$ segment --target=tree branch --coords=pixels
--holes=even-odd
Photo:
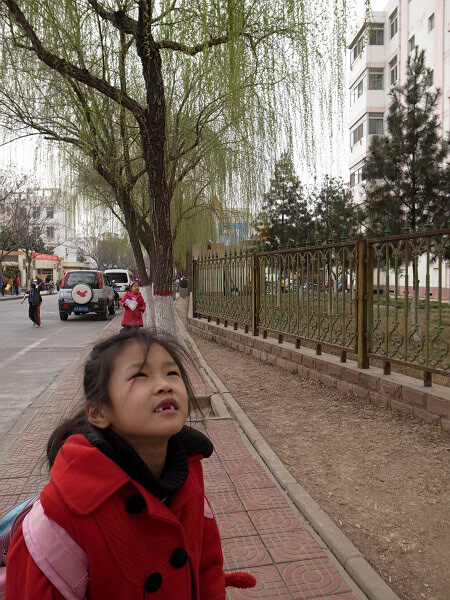
[[[96,77],[90,73],[87,69],[82,69],[50,52],[43,46],[41,41],[33,28],[19,7],[15,0],[0,0],[7,8],[14,22],[31,42],[33,50],[39,59],[52,69],[58,72],[64,77],[72,78],[96,90],[128,109],[140,123],[145,123],[145,111],[143,107],[134,100],[126,95],[120,90],[111,85],[106,81]]]

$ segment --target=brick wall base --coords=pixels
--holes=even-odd
[[[359,369],[353,360],[342,364],[339,357],[328,354],[317,356],[314,350],[307,348],[296,349],[294,344],[286,341],[280,344],[277,339],[256,337],[239,329],[235,330],[206,320],[188,317],[188,330],[207,339],[212,338],[218,342],[267,362],[296,373],[306,379],[317,381],[346,393],[354,394],[375,404],[395,410],[431,424],[439,425],[444,429],[450,432],[450,388],[438,385],[426,389],[420,380],[399,374],[384,375],[382,369],[375,367],[367,369]]]

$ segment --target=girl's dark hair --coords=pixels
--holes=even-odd
[[[141,328],[134,328],[115,335],[102,341],[95,345],[86,361],[84,371],[84,401],[82,406],[78,408],[74,414],[59,425],[52,433],[47,445],[47,460],[51,468],[58,452],[65,441],[70,435],[92,431],[92,426],[87,418],[86,409],[88,405],[100,406],[104,405],[111,406],[111,400],[108,389],[108,385],[112,372],[115,358],[123,349],[127,345],[133,342],[137,342],[141,344],[144,351],[143,364],[145,363],[149,350],[154,343],[161,346],[170,354],[180,371],[181,376],[187,391],[188,400],[190,406],[194,398],[194,393],[187,369],[196,371],[196,367],[191,357],[175,338],[161,330]]]

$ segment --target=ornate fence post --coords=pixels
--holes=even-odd
[[[198,280],[197,282],[198,276],[196,259],[192,258],[192,300],[193,312],[193,316],[195,319],[197,315],[196,310],[196,292],[198,285]]]
[[[369,368],[368,345],[368,278],[368,244],[367,240],[358,240],[357,245],[357,338],[357,348],[358,368]],[[370,273],[370,278],[373,276]]]
[[[259,336],[259,323],[260,301],[260,271],[258,258],[256,250],[251,254],[251,277],[252,287],[251,291],[252,295],[251,317],[252,321],[252,332],[253,336]]]

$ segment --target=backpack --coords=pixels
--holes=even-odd
[[[7,552],[14,534],[21,525],[25,543],[30,554],[37,565],[56,589],[61,593],[66,600],[88,600],[87,588],[88,584],[88,558],[86,553],[70,536],[61,526],[46,516],[40,502],[39,493],[14,508],[0,519],[0,548],[1,552],[0,567],[0,600],[4,600],[6,585],[6,566]],[[250,574],[243,572],[225,573],[225,587],[250,588],[256,586],[256,579]],[[212,512],[205,497],[204,506],[204,513],[206,518],[213,518]]]
[[[0,600],[4,600],[6,584],[6,566],[7,552],[13,536],[17,529],[22,525],[24,539],[30,554],[37,565],[53,585],[63,596],[67,600],[87,600],[88,570],[88,561],[87,554],[69,535],[63,528],[45,515],[39,499],[39,495],[35,495],[14,508],[0,520],[0,548],[1,552],[0,569]]]

